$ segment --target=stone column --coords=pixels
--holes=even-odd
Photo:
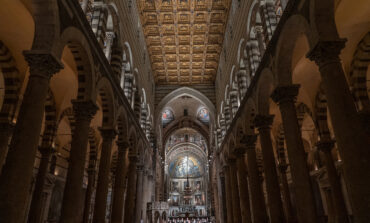
[[[126,157],[129,145],[127,142],[118,142],[117,145],[118,149],[118,153],[117,164],[115,175],[115,181],[113,191],[113,202],[112,206],[111,223],[122,223],[123,218],[124,202],[125,189],[126,175]]]
[[[230,223],[228,222],[232,223],[233,221],[233,210],[232,201],[231,184],[230,175],[229,166],[224,166],[223,169],[225,181],[226,197],[226,206],[227,214],[226,212],[227,218],[227,222]]]
[[[141,164],[142,165],[137,165],[137,179],[136,192],[136,196],[135,215],[135,222],[140,223],[141,217],[142,206],[143,196],[143,170],[144,166]]]
[[[89,166],[88,173],[88,182],[85,200],[84,211],[83,219],[83,223],[90,223],[90,215],[92,204],[92,197],[95,187],[95,173],[96,175],[95,165],[92,167]]]
[[[295,223],[296,221],[295,217],[293,214],[293,210],[292,206],[290,193],[287,176],[286,173],[288,166],[287,164],[280,163],[279,166],[280,173],[281,175],[282,191],[283,199],[284,199],[286,218],[288,223]]]
[[[236,164],[237,166],[237,172],[238,184],[240,200],[240,206],[242,219],[242,223],[252,223],[250,205],[250,200],[248,184],[247,173],[247,168],[245,162],[245,156],[246,148],[241,147],[237,147],[234,151],[235,154],[237,158]]]
[[[253,222],[260,223],[264,223],[268,222],[265,203],[264,195],[262,190],[261,179],[257,162],[255,147],[257,136],[255,135],[246,135],[241,141],[246,144],[247,162],[247,166],[250,179],[249,180],[249,184],[251,199],[251,203],[252,207],[251,207],[253,218]]]
[[[134,208],[135,208],[136,187],[137,178],[136,173],[137,166],[136,168],[137,157],[134,155],[129,154],[129,160],[128,179],[128,183],[127,188],[125,205],[124,220],[125,223],[130,223],[134,222],[135,216]]]
[[[75,121],[75,129],[72,137],[71,148],[69,159],[69,163],[63,198],[60,223],[77,223],[81,221],[78,215],[76,215],[76,210],[79,209],[82,202],[83,192],[82,187],[84,174],[88,140],[89,129],[90,123],[94,115],[98,109],[94,102],[90,101],[80,101],[74,100],[72,102],[74,111]]]
[[[2,166],[4,165],[6,158],[6,157],[8,150],[8,146],[9,140],[11,136],[14,126],[13,124],[8,121],[7,121],[0,124],[0,174],[1,172]]]
[[[302,223],[313,223],[317,222],[317,215],[315,206],[315,202],[310,179],[309,170],[307,166],[307,162],[302,140],[300,128],[298,123],[295,105],[296,96],[298,95],[299,85],[291,85],[287,86],[280,86],[276,88],[271,96],[274,101],[278,103],[282,118],[285,135],[290,166],[296,198],[298,220]]]
[[[105,223],[106,214],[107,206],[107,199],[109,183],[110,169],[111,160],[112,146],[112,142],[116,135],[116,131],[113,129],[106,129],[102,128],[98,130],[100,130],[102,138],[103,138],[101,154],[98,173],[98,177],[96,193],[95,200],[94,214],[93,221],[95,223]]]
[[[227,222],[227,206],[226,189],[226,185],[225,176],[223,171],[221,171],[219,175],[220,184],[221,190],[221,202],[220,212],[222,216],[222,222]]]
[[[49,162],[53,149],[49,147],[39,147],[39,150],[41,154],[41,158],[36,179],[35,186],[31,203],[28,220],[29,223],[41,223],[43,219],[41,218],[44,216],[41,216],[42,212],[42,208],[43,202],[42,197],[44,189],[45,181],[47,175]]]
[[[145,223],[146,220],[146,210],[147,202],[149,202],[149,197],[150,191],[149,180],[148,178],[149,172],[148,168],[144,168],[143,177],[143,185],[142,189],[143,197],[141,205],[142,213],[142,218]]]
[[[233,217],[234,223],[240,223],[241,221],[241,213],[239,195],[238,182],[237,178],[237,174],[236,159],[229,159],[229,161],[230,169],[229,167],[230,184],[232,199],[233,213]]]
[[[333,204],[335,215],[335,222],[338,223],[348,223],[349,221],[342,191],[341,186],[340,180],[334,163],[331,151],[334,146],[334,141],[328,140],[326,141],[321,141],[316,144],[318,150],[322,152],[324,154],[325,164],[331,189],[331,192],[333,200]]]
[[[356,109],[354,100],[352,96],[345,76],[339,56],[342,49],[344,48],[346,40],[341,39],[329,41],[319,40],[307,56],[318,65],[321,75],[323,86],[326,96],[331,119],[339,151],[343,161],[343,169],[347,187],[353,207],[354,222],[369,222],[370,220],[370,164],[369,160],[370,154],[370,137],[367,133],[364,125],[361,121]]]
[[[64,67],[59,59],[53,55],[46,52],[36,51],[26,51],[24,55],[30,67],[30,74],[29,78],[18,117],[10,144],[6,163],[3,167],[0,179],[0,219],[4,222],[21,222],[25,220],[26,202],[29,199],[33,169],[36,153],[40,138],[41,127],[44,114],[45,103],[49,86],[50,77]]]
[[[269,116],[257,115],[254,121],[256,127],[257,127],[259,132],[260,142],[262,148],[263,164],[265,176],[266,184],[267,196],[269,205],[270,221],[272,223],[279,223],[284,222],[284,217],[280,191],[280,187],[277,174],[276,167],[275,159],[273,149],[270,130],[273,120],[274,116]]]

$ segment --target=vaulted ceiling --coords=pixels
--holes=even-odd
[[[141,20],[143,27],[148,49],[150,56],[156,84],[163,85],[183,85],[206,84],[213,84],[217,72],[219,59],[223,41],[230,0],[137,0],[141,16]]]

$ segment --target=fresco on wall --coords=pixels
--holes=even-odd
[[[174,120],[174,116],[172,111],[168,109],[165,109],[162,113],[162,123],[163,127],[164,127],[172,121]]]
[[[205,123],[209,123],[210,118],[209,116],[209,112],[206,108],[202,108],[200,109],[199,110],[197,116],[197,118],[201,121]]]
[[[192,156],[182,156],[171,162],[169,166],[169,171],[171,176],[175,178],[186,178],[187,176],[192,177],[200,177],[201,175],[201,168],[198,159]]]

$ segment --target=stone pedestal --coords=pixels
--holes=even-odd
[[[30,74],[29,78],[18,117],[10,144],[6,163],[3,167],[0,179],[0,219],[4,222],[21,222],[25,220],[26,201],[29,200],[32,174],[37,149],[39,141],[46,99],[49,86],[50,77],[64,67],[62,63],[53,55],[48,52],[34,51],[26,51],[24,55],[30,67]]]
[[[284,222],[284,217],[280,191],[280,187],[277,175],[275,159],[272,145],[270,129],[273,121],[274,116],[269,116],[257,115],[254,121],[256,127],[258,128],[262,150],[263,162],[266,184],[267,196],[269,205],[270,221],[272,223],[279,223]]]
[[[89,101],[72,101],[75,115],[75,129],[72,138],[71,147],[68,170],[64,192],[61,215],[60,223],[78,223],[82,221],[77,214],[76,216],[76,210],[78,210],[82,203],[83,196],[83,192],[82,188],[85,166],[85,162],[87,150],[88,138],[90,122],[97,110],[97,106],[93,102]]]
[[[278,103],[282,118],[288,154],[296,199],[298,220],[302,223],[317,223],[317,216],[314,197],[312,189],[308,166],[301,136],[301,131],[298,122],[295,105],[296,96],[298,95],[299,85],[291,85],[287,86],[280,86],[276,88],[271,96],[274,101]]]

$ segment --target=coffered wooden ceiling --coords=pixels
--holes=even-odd
[[[230,1],[231,0],[138,0],[139,8],[148,50],[150,55],[156,84],[165,85],[173,85],[213,84],[216,76],[220,54],[222,46]]]

